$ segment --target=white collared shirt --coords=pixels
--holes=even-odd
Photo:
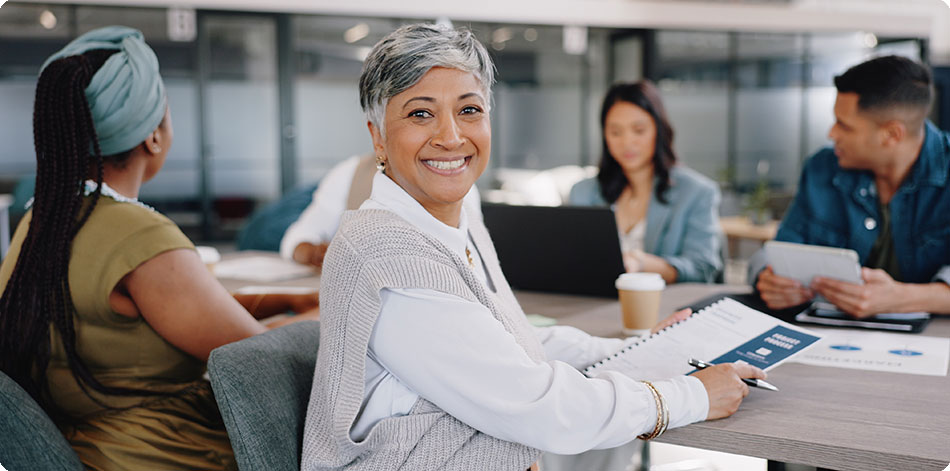
[[[596,338],[569,326],[535,328],[549,361],[534,362],[484,305],[430,289],[384,289],[381,293],[381,309],[371,337],[366,362],[364,397],[361,410],[350,432],[356,442],[367,437],[374,425],[383,418],[408,414],[420,395],[473,428],[489,435],[556,453],[571,454],[593,449],[615,447],[632,440],[636,435],[653,430],[656,420],[656,406],[650,391],[640,382],[611,371],[590,380],[578,370],[622,348],[623,340]],[[483,284],[486,280],[485,269],[468,233],[469,202],[464,203],[458,229],[448,226],[429,214],[418,202],[385,175],[374,176],[372,195],[360,208],[389,210],[428,234],[440,240],[464,259],[467,246],[472,257],[474,273]],[[653,383],[666,399],[671,413],[670,428],[706,419],[709,401],[703,384],[696,378],[683,376]]]

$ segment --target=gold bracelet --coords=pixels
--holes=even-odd
[[[657,389],[648,381],[640,381],[647,386],[654,398],[657,408],[657,419],[656,424],[653,430],[650,434],[643,433],[636,438],[647,441],[652,440],[658,437],[665,431],[668,426],[669,420],[669,413],[668,408],[664,399]]]
[[[667,430],[669,423],[670,416],[669,412],[668,405],[662,395],[661,395],[657,389],[657,394],[660,398],[661,403],[663,408],[663,421],[662,426],[660,431],[655,438],[656,438],[663,434]]]

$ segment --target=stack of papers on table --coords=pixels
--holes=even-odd
[[[217,263],[214,269],[215,277],[260,282],[273,282],[307,277],[315,274],[311,267],[282,259],[262,256],[253,256],[227,260]]]

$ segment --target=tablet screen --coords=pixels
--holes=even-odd
[[[780,276],[797,280],[805,286],[810,285],[813,278],[820,276],[858,284],[864,284],[861,276],[861,268],[858,262],[858,255],[854,250],[776,241],[768,241],[765,246],[767,260],[774,273]]]

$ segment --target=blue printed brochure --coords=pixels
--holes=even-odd
[[[625,347],[618,352],[586,368],[583,373],[592,377],[602,371],[610,370],[619,371],[637,379],[656,380],[689,373],[696,371],[687,363],[691,357],[715,364],[729,362],[742,361],[766,370],[770,369],[814,345],[821,337],[815,333],[788,323],[746,306],[730,298],[724,298],[684,320],[648,337],[631,338]]]

